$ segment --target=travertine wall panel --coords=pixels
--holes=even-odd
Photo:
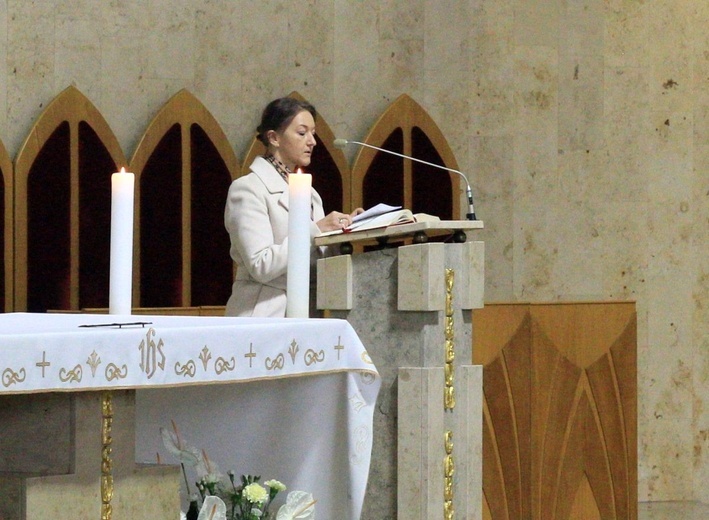
[[[709,503],[709,310],[709,31],[709,3],[690,0],[471,0],[443,3],[436,0],[351,2],[331,0],[248,2],[241,0],[168,0],[56,1],[0,0],[0,138],[13,158],[44,106],[72,83],[102,112],[129,158],[150,121],[171,96],[186,87],[204,103],[224,129],[239,158],[246,155],[264,102],[295,90],[314,103],[338,137],[361,140],[388,105],[402,93],[409,93],[438,123],[475,192],[475,210],[486,226],[476,239],[485,241],[487,300],[638,300],[640,499],[649,500],[701,499]],[[345,151],[351,161],[357,152],[353,146]]]
[[[709,191],[709,156],[709,140],[699,141],[695,148],[696,162],[695,167],[694,204],[698,208],[695,228],[692,236],[697,265],[693,289],[692,338],[693,349],[690,364],[692,374],[693,420],[691,429],[694,437],[693,462],[694,473],[693,478],[694,498],[709,504],[709,490],[706,484],[709,480],[709,397],[709,335],[707,329],[709,322],[709,256],[706,252],[709,241],[709,206],[705,201]],[[704,93],[709,91],[706,87]]]
[[[511,183],[505,173],[496,174],[505,152],[503,142],[493,139],[503,124],[494,129],[494,114],[499,114],[493,96],[482,97],[471,106],[473,120],[482,122],[470,160],[482,170],[478,209],[487,226],[484,232],[488,262],[486,292],[489,300],[525,299],[542,300],[637,299],[639,321],[639,488],[641,500],[676,500],[692,498],[708,501],[706,487],[708,439],[707,416],[707,295],[708,217],[707,100],[709,89],[709,46],[706,34],[709,6],[698,2],[576,1],[502,3],[515,6],[513,43],[498,32],[479,39],[489,61],[475,66],[492,75],[496,72],[492,58],[503,65],[512,55],[516,64],[510,84],[516,95],[513,102],[504,104],[517,115],[511,131],[513,172]],[[484,86],[492,76],[481,74]],[[477,25],[489,23],[483,16]]]
[[[8,87],[7,80],[7,67],[0,75],[0,139],[6,139],[7,117],[7,91]],[[7,46],[3,43],[8,41],[8,35],[7,31],[8,25],[8,15],[6,5],[6,0],[0,0],[0,63],[7,63]]]

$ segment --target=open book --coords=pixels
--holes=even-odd
[[[318,236],[325,236],[343,233],[350,233],[389,227],[389,226],[428,221],[440,221],[439,217],[423,213],[414,214],[408,209],[403,209],[399,206],[391,206],[384,204],[379,204],[354,217],[351,225],[343,230],[336,230],[322,233]]]

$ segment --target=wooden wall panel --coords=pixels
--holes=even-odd
[[[87,284],[100,284],[100,272],[108,267],[102,260],[107,254],[110,235],[105,232],[104,241],[80,241],[96,230],[106,230],[110,224],[110,175],[126,161],[115,136],[99,111],[79,90],[71,85],[52,100],[34,123],[15,160],[13,200],[14,216],[14,310],[42,312],[50,309],[77,310],[83,306],[108,302],[108,286],[87,288]],[[86,187],[92,185],[97,189],[86,194]],[[89,298],[85,303],[79,299],[82,294]],[[91,266],[91,259],[99,260]],[[99,276],[93,276],[95,270]]]
[[[0,140],[0,214],[3,220],[0,226],[1,243],[3,248],[2,258],[0,262],[0,312],[9,312],[14,310],[14,240],[13,225],[14,203],[14,179],[13,166],[4,144]]]
[[[183,307],[224,304],[231,292],[233,265],[229,255],[229,237],[223,225],[223,209],[230,184],[240,169],[239,162],[223,130],[215,118],[193,94],[183,88],[170,99],[152,120],[138,145],[130,163],[130,169],[136,176],[134,242],[136,246],[133,267],[133,303],[143,307]],[[194,235],[200,233],[212,233],[209,237]],[[196,267],[192,261],[203,262]]]
[[[70,86],[53,99],[34,123],[13,163],[0,143],[0,211],[5,218],[0,240],[3,244],[3,256],[0,260],[0,308],[6,311],[63,311],[106,307],[109,298],[110,236],[110,176],[122,166],[135,174],[133,282],[132,300],[135,307],[183,307],[223,305],[229,297],[235,268],[229,256],[229,237],[223,225],[223,210],[230,181],[247,171],[255,154],[263,153],[263,146],[254,139],[242,168],[228,139],[215,118],[199,100],[186,90],[179,91],[160,109],[143,134],[128,165],[118,141],[100,112],[76,87]],[[358,149],[355,174],[342,150],[334,146],[335,136],[322,115],[317,118],[317,143],[310,168],[315,173],[314,186],[322,196],[326,213],[335,210],[351,211],[365,200],[362,188],[366,174],[373,175],[372,205],[394,196],[413,211],[436,214],[444,219],[459,216],[463,184],[457,175],[397,158],[401,187],[391,170],[391,154],[373,154],[371,149]],[[433,163],[456,169],[456,159],[438,126],[419,104],[403,93],[378,120],[364,141],[382,146],[393,135],[401,135],[393,149]],[[305,99],[295,91],[290,96]]]
[[[566,304],[493,304],[474,311],[473,363],[484,365],[483,490],[485,502],[483,517],[492,520],[637,519],[637,443],[636,318],[634,302]]]
[[[403,206],[410,209],[415,213],[425,212],[440,216],[443,220],[460,218],[460,205],[461,183],[460,177],[453,173],[448,174],[442,170],[380,152],[363,146],[357,153],[352,169],[352,207],[362,206],[366,208],[380,202]],[[458,166],[451,149],[437,124],[423,108],[407,94],[401,94],[385,111],[375,123],[363,142],[384,149],[457,170]]]

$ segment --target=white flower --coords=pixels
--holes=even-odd
[[[219,497],[213,496],[206,496],[198,517],[198,520],[226,520],[226,513],[227,509],[225,504]]]
[[[203,449],[198,459],[195,469],[197,473],[205,484],[210,483],[216,483],[220,481],[223,475],[221,473],[216,463],[211,461]]]
[[[272,479],[265,482],[265,485],[272,489],[273,489],[278,492],[281,492],[286,490],[286,486],[278,480]]]
[[[210,473],[203,475],[200,480],[201,484],[206,487],[212,484],[216,484],[220,482],[222,477],[218,474]]]
[[[200,456],[199,451],[195,448],[187,445],[180,436],[175,424],[173,422],[173,431],[171,432],[164,428],[160,427],[160,432],[166,449],[178,459],[181,463],[193,466],[197,465]]]
[[[287,497],[286,503],[279,509],[276,520],[315,520],[314,512],[316,500],[314,500],[312,494],[302,491],[291,491]]]
[[[268,493],[264,487],[257,483],[252,483],[243,488],[243,495],[245,499],[249,502],[253,504],[260,504],[264,502],[268,497]]]

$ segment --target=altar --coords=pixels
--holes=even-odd
[[[133,462],[175,464],[163,446],[158,429],[175,421],[188,443],[206,451],[222,472],[257,474],[284,482],[290,488],[311,492],[317,500],[317,515],[322,518],[360,518],[371,458],[373,412],[380,385],[379,373],[349,322],[338,319],[267,319],[245,318],[12,313],[0,315],[0,401],[6,423],[12,407],[11,398],[25,394],[50,400],[100,392],[108,396],[136,392],[124,402],[135,407],[135,449]],[[0,424],[0,490],[5,479],[30,470],[6,454],[22,451],[21,443],[33,443],[33,453],[42,439],[31,439],[33,425],[24,430]],[[140,518],[116,488],[114,518]],[[97,489],[106,483],[104,463],[98,464],[89,484]],[[78,517],[100,517],[101,500]],[[24,479],[28,481],[54,477],[45,472]],[[15,509],[28,515],[16,518],[35,518],[24,505]],[[114,419],[114,429],[120,429],[118,414]],[[16,438],[18,430],[24,432],[24,438]],[[101,425],[100,413],[94,420]]]

